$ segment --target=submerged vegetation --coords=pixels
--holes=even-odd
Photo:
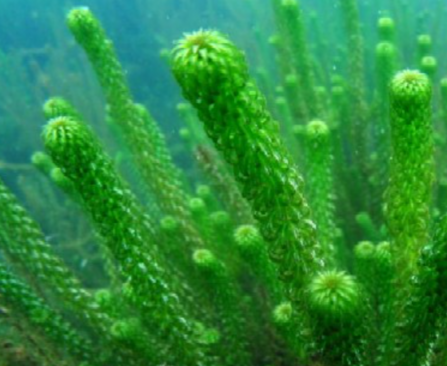
[[[377,16],[374,37],[366,36],[358,9],[367,11],[372,5],[354,0],[337,0],[332,10],[341,17],[327,25],[318,13],[307,14],[296,0],[271,0],[275,35],[256,28],[252,53],[245,52],[221,31],[204,29],[184,34],[170,50],[162,49],[159,55],[180,87],[184,100],[175,109],[183,122],[178,141],[167,136],[146,105],[137,102],[114,45],[97,16],[87,7],[72,8],[66,22],[77,46],[69,51],[75,56],[83,50],[100,85],[91,88],[103,94],[104,104],[93,103],[89,117],[106,123],[92,123],[66,95],[44,98],[51,84],[38,62],[31,67],[35,80],[31,82],[18,61],[2,53],[0,60],[12,73],[0,74],[2,86],[23,81],[9,95],[1,91],[0,123],[30,114],[13,103],[24,87],[38,91],[29,100],[42,99],[45,124],[41,134],[43,150],[38,152],[33,137],[25,136],[21,145],[35,150],[28,165],[0,158],[0,346],[0,365],[135,366],[145,365],[224,366],[337,365],[382,366],[447,365],[447,191],[444,155],[446,151],[447,79],[439,79],[443,65],[438,65],[431,35],[422,33],[412,40],[408,35],[446,16],[446,8],[417,16],[407,1]],[[55,51],[50,63],[68,85],[79,85],[92,72],[86,67],[70,74],[56,65],[64,59]],[[68,89],[87,105],[91,94]],[[2,134],[5,147],[15,131]],[[10,147],[1,148],[0,153],[10,157]],[[246,56],[259,67],[252,71]],[[176,102],[163,96],[164,105]],[[30,122],[19,120],[21,130]],[[255,0],[245,4],[256,10]],[[344,43],[329,44],[336,37]],[[37,171],[32,180],[23,177]],[[49,231],[58,225],[57,235]]]

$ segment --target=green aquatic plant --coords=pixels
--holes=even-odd
[[[397,265],[400,271],[412,270],[416,263],[422,246],[429,241],[429,221],[432,186],[434,178],[433,150],[434,151],[431,122],[431,97],[432,91],[430,82],[427,76],[417,71],[402,71],[396,75],[392,81],[390,89],[390,115],[393,155],[390,170],[390,180],[386,195],[385,214],[389,231],[393,238],[393,249],[396,253]]]
[[[280,67],[279,87],[273,92],[274,79],[262,68],[256,73],[273,100],[267,101],[251,74],[245,53],[224,34],[213,29],[186,33],[164,57],[186,101],[176,107],[185,124],[180,133],[185,145],[179,150],[195,156],[200,174],[192,179],[177,166],[162,131],[148,109],[135,101],[111,41],[96,16],[88,8],[76,8],[68,13],[67,24],[77,43],[84,49],[104,92],[108,125],[120,145],[120,155],[114,157],[84,116],[63,97],[49,98],[42,107],[46,124],[41,134],[45,152],[34,152],[31,162],[47,183],[56,185],[72,209],[83,211],[96,237],[96,249],[104,268],[96,268],[100,286],[89,286],[81,279],[82,269],[69,267],[58,250],[4,182],[0,181],[0,341],[7,335],[29,352],[25,355],[38,365],[103,366],[183,365],[188,366],[283,365],[366,366],[443,365],[447,362],[446,295],[447,226],[445,192],[434,184],[445,169],[435,169],[435,152],[446,150],[444,140],[433,138],[433,121],[445,127],[447,82],[441,81],[441,114],[433,114],[433,87],[437,82],[436,59],[431,55],[426,36],[418,38],[421,71],[408,69],[395,73],[400,62],[395,20],[388,16],[378,19],[379,42],[375,48],[376,88],[368,95],[364,59],[364,45],[357,1],[339,0],[349,50],[346,54],[348,78],[331,74],[329,84],[323,82],[324,69],[312,53],[300,4],[293,0],[272,0],[278,34],[272,39]],[[16,366],[18,361],[0,353],[0,365]],[[315,14],[312,27],[320,25]],[[122,168],[122,154],[125,158],[127,170]],[[317,47],[325,47],[321,38]]]
[[[280,274],[293,292],[299,292],[302,288],[304,279],[313,269],[322,266],[315,254],[318,250],[315,229],[310,219],[308,206],[300,189],[302,185],[302,178],[292,163],[292,158],[280,139],[278,126],[267,110],[261,94],[249,77],[244,55],[226,38],[216,31],[201,31],[187,35],[174,49],[173,64],[173,72],[183,90],[184,95],[198,111],[200,117],[205,124],[205,130],[229,163],[233,165],[234,174],[240,185],[244,196],[250,201],[254,217],[258,220],[261,231],[268,245],[271,257],[280,264]]]
[[[307,164],[306,168],[307,195],[309,199],[310,205],[313,209],[316,224],[319,229],[318,234],[319,242],[324,252],[323,256],[330,262],[336,261],[337,257],[336,238],[337,234],[335,224],[335,207],[334,202],[335,196],[333,182],[333,172],[331,147],[331,137],[329,128],[325,122],[318,120],[310,121],[306,128],[305,134],[306,142],[305,140],[306,160]]]

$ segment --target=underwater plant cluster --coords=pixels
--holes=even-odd
[[[365,42],[358,0],[336,0],[344,42],[335,52],[344,64],[341,72],[325,65],[329,42],[314,32],[310,43],[308,33],[324,26],[314,13],[309,19],[297,0],[271,0],[276,33],[270,37],[258,37],[259,50],[275,52],[275,76],[268,61],[253,72],[245,52],[223,33],[209,28],[184,34],[171,49],[159,53],[185,98],[176,109],[183,123],[178,144],[171,144],[146,106],[137,102],[111,39],[97,16],[87,7],[72,8],[65,19],[79,53],[83,50],[99,83],[105,103],[105,126],[114,142],[114,151],[69,99],[58,95],[44,101],[42,110],[46,122],[41,135],[43,149],[31,155],[32,170],[39,172],[39,183],[31,187],[19,179],[14,183],[4,171],[24,168],[1,160],[0,198],[0,366],[138,366],[149,365],[194,366],[407,366],[447,366],[447,192],[446,167],[447,77],[442,80],[430,34],[420,34],[409,47],[398,35],[401,13],[379,13],[373,46]],[[48,235],[42,227],[46,214],[64,217],[61,237]],[[57,214],[45,211],[49,201],[64,202]],[[374,75],[370,75],[365,56],[374,54]],[[189,170],[178,156],[191,156],[195,167]],[[410,8],[404,0],[402,13]]]

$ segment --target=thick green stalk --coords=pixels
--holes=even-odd
[[[405,366],[420,365],[426,363],[429,355],[436,360],[436,353],[441,354],[446,343],[446,334],[445,330],[447,306],[447,298],[445,290],[447,283],[446,265],[447,261],[447,217],[445,216],[436,224],[433,242],[424,246],[419,262],[420,272],[412,278],[412,286],[413,290],[403,309],[405,313],[404,321],[397,325],[397,331],[395,337],[395,351],[391,365]],[[438,341],[435,355],[430,354],[433,346]]]
[[[22,315],[31,326],[39,331],[46,338],[60,354],[59,356],[64,357],[64,361],[71,360],[71,364],[75,365],[80,362],[86,362],[92,365],[96,364],[92,345],[90,341],[82,337],[73,329],[71,325],[64,321],[60,315],[52,309],[25,284],[18,278],[11,273],[1,262],[0,265],[0,304],[10,307]]]
[[[307,293],[309,297],[309,311],[312,317],[315,336],[317,341],[316,346],[317,358],[319,354],[325,364],[333,366],[343,365],[363,365],[364,357],[362,345],[364,317],[365,307],[362,303],[362,293],[355,279],[343,272],[327,271],[316,275],[308,286]]]
[[[398,73],[393,79],[390,88],[390,109],[392,152],[392,158],[390,168],[390,182],[385,194],[385,203],[384,212],[389,233],[394,266],[396,271],[394,280],[396,287],[393,296],[391,335],[390,341],[387,347],[386,354],[398,356],[401,342],[405,342],[405,334],[401,329],[406,323],[409,315],[405,311],[407,304],[412,302],[413,286],[412,279],[417,278],[418,272],[425,270],[418,266],[421,250],[430,240],[429,230],[432,193],[432,185],[434,180],[433,145],[431,118],[431,84],[427,76],[419,71],[407,70]]]
[[[60,258],[56,256],[51,246],[46,242],[38,224],[33,221],[2,182],[0,182],[0,224],[1,233],[0,238],[1,249],[8,255],[14,265],[18,265],[20,269],[26,270],[26,274],[35,276],[40,284],[44,284],[54,291],[68,308],[74,310],[84,319],[95,328],[99,328],[103,332],[107,332],[110,322],[106,314],[99,312],[91,296],[81,285],[79,281],[66,266]]]
[[[82,121],[83,118],[79,112],[66,100],[60,97],[53,97],[48,99],[43,106],[43,114],[47,121],[58,117],[70,117]],[[61,169],[53,164],[54,168],[51,170],[50,175],[51,180],[69,197],[75,202],[82,206],[82,201],[73,183],[69,178],[65,176]],[[105,269],[111,282],[111,286],[117,288],[120,284],[121,281],[115,265],[113,257],[107,247],[100,242],[101,253],[105,264]],[[48,159],[52,160],[49,156]]]
[[[291,298],[298,301],[306,279],[323,264],[316,238],[315,226],[310,217],[309,208],[303,196],[302,179],[293,165],[293,161],[280,140],[277,124],[267,112],[264,99],[249,77],[244,55],[226,38],[216,31],[199,31],[185,36],[173,51],[173,72],[182,89],[184,95],[197,109],[206,131],[229,164],[233,166],[235,176],[241,187],[243,194],[251,204],[254,216],[259,222],[260,230],[268,246],[271,258],[278,264],[280,276],[286,283]]]
[[[370,321],[367,334],[363,337],[366,339],[367,349],[372,365],[381,364],[386,347],[389,343],[391,313],[391,293],[393,274],[392,268],[391,255],[388,243],[381,243],[377,246],[369,242],[363,241],[356,246],[354,251],[355,257],[355,272],[358,279],[364,290],[365,303],[368,309],[368,314]]]
[[[389,17],[383,17],[379,18],[377,26],[379,35],[379,40],[382,42],[388,42],[394,44],[395,42],[395,24],[393,19]]]
[[[252,334],[260,343],[264,340],[263,347],[274,342],[278,342],[276,334],[279,331],[293,355],[294,360],[297,356],[300,360],[305,357],[305,348],[306,342],[303,342],[304,337],[300,334],[306,330],[299,322],[300,317],[298,313],[293,315],[292,305],[289,301],[283,302],[285,297],[283,284],[278,280],[276,270],[273,263],[269,259],[267,251],[267,247],[258,229],[252,225],[242,225],[235,230],[234,235],[234,240],[238,250],[244,260],[248,266],[251,273],[257,281],[258,286],[255,287],[254,306],[256,307],[251,311],[256,311],[254,319],[257,322],[261,321],[263,325],[260,334]],[[271,308],[275,306],[272,319]],[[273,352],[277,353],[274,347],[271,347]],[[277,357],[284,357],[284,355],[278,354]],[[285,311],[283,305],[287,308]]]
[[[322,248],[324,257],[328,264],[335,266],[338,256],[334,241],[335,237],[335,213],[332,158],[331,145],[331,135],[328,126],[323,122],[319,120],[313,120],[306,127],[305,137],[306,153],[306,168],[307,196],[316,222],[318,238]]]
[[[220,356],[223,364],[229,366],[238,365],[245,366],[251,363],[250,356],[248,352],[247,329],[241,310],[240,294],[233,278],[224,264],[210,251],[206,249],[201,249],[194,252],[193,260],[202,277],[204,286],[207,290],[216,311],[216,317],[217,323],[221,329],[222,340],[231,351],[229,353],[226,348],[221,350],[224,352]]]
[[[402,280],[415,272],[417,260],[422,246],[429,241],[429,230],[430,208],[432,196],[432,187],[434,179],[433,146],[431,119],[431,84],[427,76],[417,71],[408,70],[398,73],[392,80],[390,92],[392,156],[390,170],[390,181],[386,192],[385,207],[385,215],[390,236],[393,254]]]
[[[370,302],[374,302],[376,287],[375,280],[375,276],[374,259],[376,250],[375,246],[372,242],[366,241],[358,243],[355,247],[354,251],[355,257],[355,272],[356,276],[365,289],[366,290],[366,294]]]
[[[110,328],[114,322],[111,315],[100,310],[90,293],[82,287],[79,281],[60,258],[55,254],[51,246],[45,241],[44,236],[37,225],[28,215],[5,186],[0,181],[0,205],[2,209],[0,213],[0,246],[8,260],[24,274],[31,285],[40,292],[55,294],[65,307],[74,312],[76,316],[86,324],[95,333],[96,339],[104,351],[109,356],[113,353],[113,357],[120,366],[124,361],[129,365],[135,365],[142,350],[135,349],[132,344],[126,345],[121,349],[115,350],[117,344],[110,336]],[[42,285],[48,287],[43,292]],[[143,355],[147,351],[143,350]]]
[[[252,225],[242,225],[235,230],[234,235],[235,244],[240,253],[262,285],[266,287],[267,290],[272,302],[276,304],[284,299],[281,283],[277,279],[276,273],[272,263],[269,261],[266,246],[257,228]]]
[[[166,214],[171,215],[177,219],[182,228],[181,233],[184,237],[186,244],[193,247],[200,247],[204,246],[203,240],[191,221],[191,217],[187,207],[188,198],[182,187],[181,174],[172,161],[162,134],[153,118],[145,108],[134,103],[125,78],[125,73],[118,60],[112,43],[107,37],[100,23],[87,8],[78,8],[71,11],[68,16],[68,25],[78,43],[83,47],[94,69],[105,94],[111,118],[121,131],[125,142],[131,152],[139,173],[149,190],[154,192],[160,206]]]
[[[284,339],[287,345],[294,354],[294,358],[296,357],[305,364],[309,362],[308,351],[312,348],[306,340],[310,337],[307,333],[309,330],[303,321],[306,317],[302,313],[297,311],[289,301],[284,301],[275,306],[272,313],[273,322]]]
[[[43,133],[44,145],[54,161],[73,182],[83,200],[84,206],[91,216],[97,231],[112,253],[120,268],[121,277],[127,281],[127,298],[141,310],[145,322],[156,331],[156,335],[164,339],[174,352],[170,352],[166,357],[175,359],[185,365],[202,365],[203,355],[193,337],[193,325],[184,307],[178,302],[177,297],[172,288],[176,284],[161,265],[157,250],[153,244],[152,228],[148,219],[142,212],[134,197],[127,186],[116,173],[109,158],[105,155],[99,143],[86,125],[69,117],[58,117],[49,121]]]

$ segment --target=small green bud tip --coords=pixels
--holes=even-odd
[[[178,229],[179,225],[178,221],[173,217],[171,216],[167,216],[161,219],[160,223],[162,230],[169,232],[172,232]]]
[[[340,86],[342,87],[345,83],[345,82],[344,78],[340,75],[336,74],[332,74],[331,77],[331,84],[334,86]]]
[[[416,70],[405,70],[396,74],[392,80],[391,84],[390,93],[391,101],[404,107],[408,105],[408,107],[420,104],[426,104],[430,102],[431,96],[431,84],[429,79],[426,74],[423,73]]]
[[[314,120],[310,122],[309,122],[306,127],[306,137],[312,140],[316,140],[327,139],[329,135],[329,129],[326,123],[320,120]]]
[[[389,242],[387,241],[383,241],[378,244],[376,249],[377,251],[391,253],[391,247]]]
[[[393,19],[392,19],[388,17],[381,17],[378,21],[378,22],[377,26],[379,35],[381,40],[388,41],[393,41],[395,31],[394,30],[395,28]]]
[[[273,312],[273,321],[278,325],[285,325],[289,323],[292,317],[293,311],[293,310],[292,306],[290,302],[285,302],[276,306]]]
[[[275,99],[275,104],[279,106],[285,106],[287,103],[285,98],[281,96]]]
[[[195,332],[198,343],[206,345],[210,345],[218,343],[220,339],[220,333],[217,329],[213,328],[205,328],[205,326],[201,323],[197,322],[196,324],[195,322]]]
[[[367,241],[363,241],[359,243],[355,246],[354,253],[357,259],[368,259],[373,257],[376,249],[375,245],[371,242]]]
[[[230,215],[225,211],[215,211],[217,212],[213,212],[210,216],[210,219],[213,225],[219,227],[223,227],[228,225],[232,223],[231,222]]]
[[[259,245],[262,241],[261,235],[256,227],[252,225],[242,225],[235,230],[234,237],[235,241],[238,246],[244,247],[255,246]]]
[[[320,100],[326,100],[326,99],[328,92],[326,88],[327,87],[321,86],[316,86],[314,89],[316,95],[319,99]]]
[[[46,153],[38,151],[40,152],[34,152],[31,158],[31,163],[39,169],[45,171],[47,171],[52,168],[53,164],[51,159]]]
[[[192,213],[200,213],[205,211],[206,207],[205,202],[200,198],[196,198],[198,197],[190,199],[189,203],[189,207]]]
[[[185,141],[189,141],[191,138],[191,134],[189,129],[187,128],[181,128],[179,131],[179,135],[181,139]]]
[[[394,22],[392,18],[388,17],[380,17],[378,21],[378,29],[381,31],[385,31],[389,32],[393,30],[394,30]]]
[[[287,86],[296,85],[298,83],[298,79],[296,75],[294,74],[288,74],[285,78],[285,82]]]
[[[360,301],[359,294],[359,290],[357,284],[352,276],[348,275],[344,272],[332,271],[328,271],[319,274],[314,278],[309,287],[309,302],[311,309],[315,312],[317,316],[333,318],[334,319],[340,319],[354,315],[358,309]]]
[[[418,36],[417,41],[418,45],[423,47],[428,48],[431,46],[432,42],[431,36],[425,34],[423,35]]]
[[[56,183],[59,187],[64,187],[68,188],[72,182],[62,171],[59,167],[56,167],[51,170],[50,175],[52,181]]]
[[[55,152],[68,152],[68,149],[73,148],[77,150],[82,146],[81,140],[83,139],[85,131],[81,124],[72,118],[63,116],[59,116],[50,120],[44,128],[43,133],[43,137],[45,148],[49,151],[51,156]]]
[[[134,296],[134,291],[130,283],[128,282],[127,282],[123,284],[121,288],[121,292],[122,296],[126,299],[132,299]]]
[[[291,7],[293,8],[298,6],[296,5],[298,5],[296,0],[282,0],[281,5],[281,6],[287,8],[287,7]]]
[[[217,329],[213,328],[210,329],[208,329],[201,335],[200,340],[199,340],[201,344],[209,345],[213,345],[218,343],[219,342],[221,338],[220,333]]]
[[[280,44],[280,37],[277,35],[273,35],[268,38],[268,43],[271,45],[275,45],[273,46]]]
[[[177,42],[176,46],[172,52],[172,68],[175,76],[180,84],[183,88],[212,87],[216,87],[216,83],[220,84],[226,81],[231,81],[232,87],[239,88],[245,83],[248,76],[248,71],[243,53],[236,48],[231,41],[219,32],[211,30],[200,30],[196,32],[185,34],[183,38]]]
[[[361,212],[357,214],[355,218],[357,223],[358,223],[362,224],[371,222],[371,219],[368,213],[366,212]]]
[[[206,249],[197,249],[193,254],[193,259],[194,263],[201,267],[208,267],[212,266],[216,259],[212,252]]]
[[[178,103],[176,107],[177,111],[181,114],[187,112],[185,111],[190,111],[192,109],[190,105],[187,103]]]
[[[304,126],[300,125],[294,125],[292,128],[292,132],[295,137],[299,137],[303,136],[306,130],[306,128]]]
[[[79,7],[73,9],[68,13],[67,18],[67,23],[70,30],[78,41],[81,43],[88,42],[88,38],[93,34],[95,34],[98,28],[100,27],[98,22],[95,18],[93,14],[88,7]]]
[[[382,264],[386,264],[387,266],[391,266],[392,262],[392,258],[391,249],[390,243],[385,241],[378,244],[376,248],[376,257]]]
[[[324,95],[328,92],[327,91],[326,87],[319,85],[321,86],[316,86],[314,89],[316,94],[317,93],[319,95]]]
[[[421,67],[423,71],[428,73],[431,74],[437,69],[437,61],[435,57],[431,56],[426,56],[422,58],[421,63]]]
[[[79,114],[65,99],[58,97],[53,97],[46,101],[43,106],[43,111],[44,115],[47,120],[62,116],[80,118]]]
[[[211,190],[209,186],[207,185],[199,185],[196,190],[197,195],[201,198],[207,198],[211,196]]]
[[[49,120],[43,131],[43,137],[46,145],[50,146],[54,144],[59,142],[59,140],[65,140],[68,134],[72,127],[78,124],[70,118],[61,116]]]
[[[383,56],[381,57],[393,55],[395,52],[395,48],[393,44],[389,42],[381,42],[377,44],[376,49],[376,54],[379,56]]]
[[[117,321],[112,325],[111,330],[111,335],[115,338],[121,340],[128,340],[136,337],[141,330],[140,327],[139,320],[135,318]]]
[[[334,97],[339,97],[343,95],[344,93],[344,88],[342,86],[336,85],[331,88],[331,92]]]
[[[280,96],[284,94],[284,88],[282,86],[279,86],[275,87],[275,93],[279,95]]]
[[[442,89],[447,89],[447,78],[443,78],[442,80],[441,78],[440,84]]]
[[[110,290],[106,289],[98,289],[94,294],[94,298],[97,303],[102,307],[106,307],[111,305],[113,300],[113,296]]]
[[[198,30],[200,31],[189,33],[185,33],[183,39],[178,42],[176,49],[174,49],[174,53],[179,52],[197,57],[201,57],[206,58],[207,52],[212,51],[219,50],[221,46],[223,48],[228,45],[228,40],[219,33],[219,32],[211,30]]]
[[[36,309],[32,309],[30,313],[30,317],[32,320],[34,322],[38,324],[43,324],[47,323],[49,318],[51,315],[49,311],[45,309],[38,308]]]
[[[61,105],[65,104],[61,98],[54,97],[46,101],[43,106],[43,112],[46,119],[51,119],[61,115],[60,113]]]

